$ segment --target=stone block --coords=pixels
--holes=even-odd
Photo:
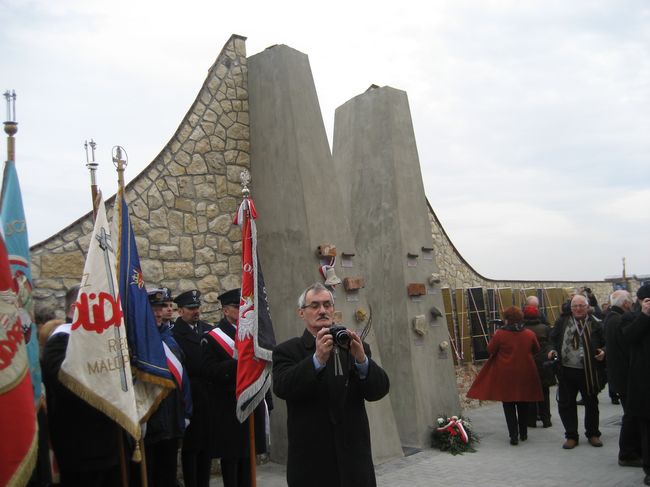
[[[195,187],[197,197],[210,200],[216,199],[217,195],[216,190],[214,183],[210,182],[206,182]]]
[[[170,236],[170,231],[166,228],[156,228],[148,231],[147,233],[150,243],[155,244],[164,244],[169,242]]]
[[[197,284],[200,289],[210,290],[214,290],[219,288],[219,279],[215,276],[210,274],[199,280]]]
[[[194,248],[192,238],[187,236],[181,236],[179,240],[179,248],[182,259],[190,260],[194,258]]]
[[[177,262],[162,262],[163,270],[165,279],[190,278],[194,278],[194,265],[190,262],[185,262],[179,261]]]
[[[194,201],[186,198],[176,198],[174,208],[181,211],[188,212],[194,212]]]
[[[209,266],[207,265],[200,265],[195,267],[195,274],[197,278],[202,278],[206,276],[211,273]]]
[[[191,160],[190,153],[189,153],[184,150],[180,150],[175,156],[175,162],[180,165],[184,167],[186,167],[190,164]]]
[[[158,257],[162,260],[176,260],[180,258],[180,252],[178,246],[166,245],[161,245],[159,248]]]
[[[178,180],[179,195],[184,197],[193,199],[196,196],[194,186],[192,179],[188,176],[189,177],[179,177]]]
[[[196,217],[192,214],[184,214],[184,223],[183,227],[186,234],[193,234],[198,232],[198,226]]]
[[[79,250],[76,251],[56,254],[44,254],[41,258],[41,278],[47,278],[76,277],[80,279],[82,275],[85,262],[85,255]]]
[[[168,212],[168,227],[172,235],[179,236],[183,235],[184,228],[183,213],[173,210]]]
[[[220,235],[227,235],[231,228],[232,224],[232,219],[230,215],[222,215],[208,222],[208,228],[210,231]]]
[[[228,264],[225,262],[217,262],[219,263],[211,264],[210,267],[213,273],[219,276],[224,276],[228,274]]]
[[[194,154],[192,157],[192,162],[187,168],[187,173],[192,175],[203,174],[208,173],[208,168],[203,158],[200,154]]]

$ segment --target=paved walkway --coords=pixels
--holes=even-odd
[[[595,448],[589,445],[583,435],[577,448],[570,450],[562,450],[563,430],[557,412],[556,404],[552,404],[553,427],[529,429],[528,440],[516,446],[510,446],[501,403],[496,403],[468,411],[466,415],[471,419],[474,429],[482,438],[476,452],[456,456],[429,449],[407,457],[387,462],[376,467],[378,486],[405,487],[434,486],[457,487],[471,486],[500,487],[518,486],[545,487],[567,486],[576,487],[619,487],[642,486],[644,474],[642,468],[622,467],[617,465],[618,436],[622,406],[612,405],[605,389],[600,396],[600,426],[604,448]],[[286,485],[284,466],[273,463],[268,463],[259,467],[257,485],[261,487],[278,487]],[[223,486],[220,478],[213,478],[211,487]],[[582,425],[583,408],[579,406],[579,418]],[[551,389],[552,398],[555,391]]]

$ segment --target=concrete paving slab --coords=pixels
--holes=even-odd
[[[612,405],[606,391],[600,394],[600,420],[603,448],[593,448],[582,435],[579,446],[572,450],[563,450],[564,433],[557,411],[557,404],[552,404],[552,427],[529,429],[528,440],[516,446],[510,445],[501,403],[491,403],[464,413],[471,420],[475,430],[482,438],[476,452],[456,456],[430,449],[376,466],[377,482],[379,486],[402,487],[444,486],[449,487],[481,486],[492,487],[552,487],[568,485],[575,487],[626,487],[643,485],[644,474],[641,468],[621,467],[617,464],[619,424],[622,411],[621,405]],[[278,487],[286,485],[284,466],[272,462],[259,467],[257,485],[265,487]],[[211,480],[211,487],[222,486],[221,478]],[[584,410],[579,406],[579,418],[582,425]],[[552,398],[555,392],[552,388]]]

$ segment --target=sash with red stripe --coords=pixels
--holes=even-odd
[[[174,377],[180,389],[184,388],[183,387],[183,365],[164,341],[162,343],[166,359],[167,364],[170,371]]]
[[[236,359],[236,355],[235,344],[234,340],[227,335],[222,329],[218,328],[214,328],[207,333],[228,353],[231,358]]]

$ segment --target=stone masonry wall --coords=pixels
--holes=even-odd
[[[233,35],[225,45],[212,67],[195,101],[171,139],[156,158],[126,186],[126,199],[128,203],[144,276],[148,287],[168,286],[174,294],[197,287],[203,294],[203,315],[208,320],[217,320],[218,296],[223,291],[240,285],[241,263],[241,236],[239,228],[231,224],[241,199],[240,172],[250,168],[249,118],[247,84],[247,62],[244,37]],[[65,289],[80,282],[92,227],[92,213],[88,213],[52,237],[31,248],[36,301],[40,304],[51,305],[61,309]],[[113,196],[106,203],[109,219],[112,215]]]

